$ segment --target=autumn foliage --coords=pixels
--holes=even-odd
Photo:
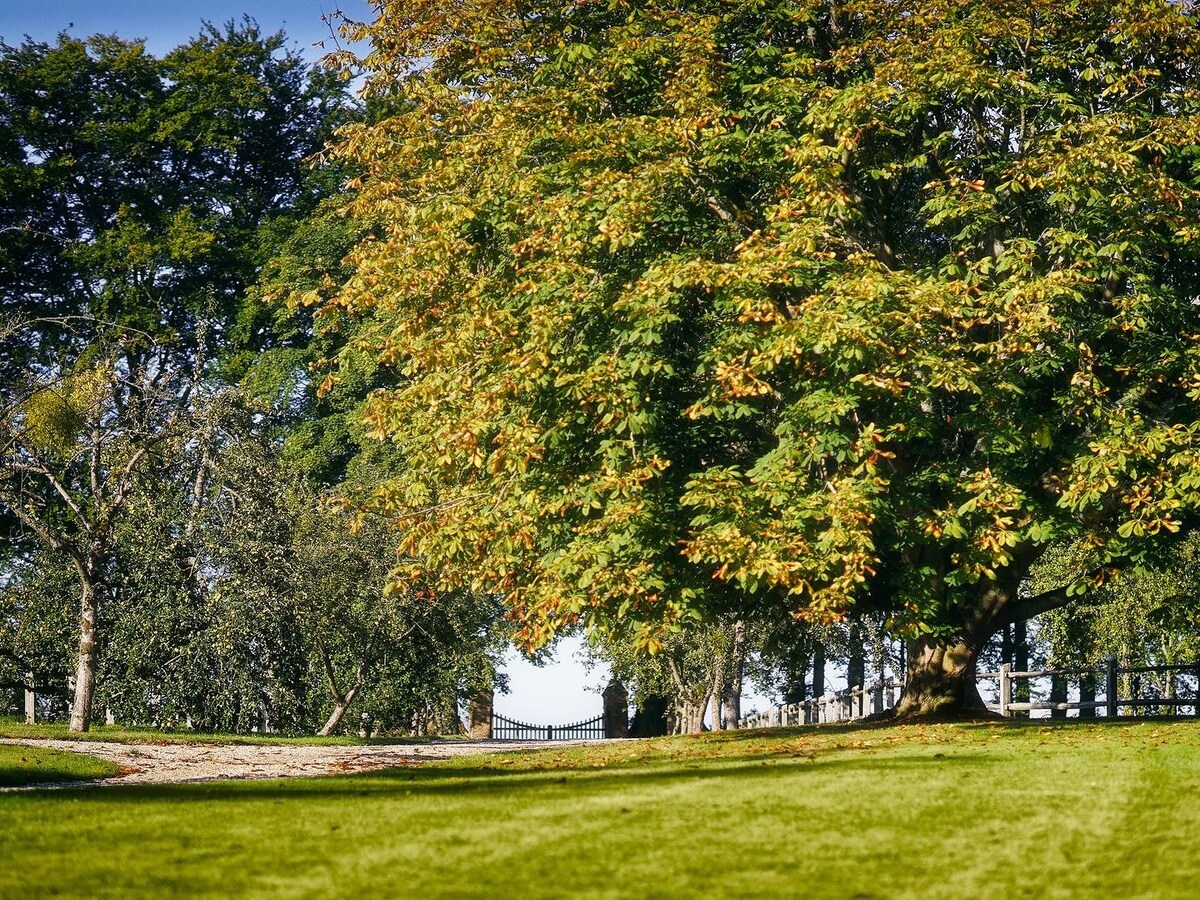
[[[371,230],[350,256],[353,274],[326,311],[329,321],[353,321],[355,344],[395,373],[367,408],[373,432],[398,444],[407,463],[377,498],[397,516],[414,573],[501,594],[533,645],[580,618],[600,628],[631,627],[653,648],[663,628],[717,611],[783,604],[802,617],[833,618],[855,607],[887,610],[893,630],[912,639],[909,711],[972,705],[974,657],[996,627],[1054,606],[1141,559],[1191,522],[1200,499],[1198,262],[1200,207],[1200,28],[1190,4],[1164,2],[725,2],[405,2],[382,3],[365,62],[378,117],[344,131],[336,154],[362,171],[346,210]],[[1035,597],[1020,588],[1029,567],[1056,541],[1088,545],[1085,567]]]

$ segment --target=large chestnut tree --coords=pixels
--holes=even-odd
[[[387,0],[357,33],[372,38],[367,87],[384,113],[344,132],[337,153],[362,170],[348,207],[371,234],[350,255],[353,272],[324,313],[398,375],[370,401],[368,422],[402,449],[406,467],[379,489],[381,502],[397,511],[417,573],[501,594],[532,644],[581,619],[598,628],[632,628],[652,648],[662,630],[691,618],[778,604],[811,619],[880,608],[911,646],[904,716],[978,707],[974,661],[988,637],[1005,624],[1060,605],[1185,530],[1200,500],[1200,268],[1200,32],[1193,4],[1154,0],[839,2],[752,0],[675,3],[567,0]],[[1056,541],[1090,547],[1064,586],[1034,596],[1023,585],[1030,566]]]

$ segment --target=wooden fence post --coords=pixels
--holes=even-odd
[[[1196,701],[1193,705],[1193,716],[1200,716],[1200,662],[1195,667],[1194,674],[1196,681],[1196,690],[1194,696]]]
[[[1009,705],[1011,701],[1011,664],[1005,663],[1000,666],[999,681],[999,714],[1006,717],[1010,716]]]
[[[1079,694],[1081,703],[1094,703],[1096,699],[1096,674],[1089,671],[1081,676],[1079,682]],[[1079,716],[1083,718],[1094,718],[1098,715],[1095,706],[1088,706],[1080,709]]]
[[[872,708],[872,713],[877,714],[882,713],[884,709],[883,700],[884,702],[883,686],[882,682],[878,680],[873,687]]]
[[[34,687],[35,683],[33,673],[27,673],[24,691],[24,702],[25,722],[28,726],[36,723],[36,695]]]
[[[1106,713],[1108,717],[1115,718],[1118,714],[1117,694],[1118,678],[1118,669],[1116,656],[1111,656],[1106,663]]]

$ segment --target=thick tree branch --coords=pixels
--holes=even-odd
[[[996,629],[1021,621],[1027,620],[1034,617],[1065,606],[1077,599],[1077,595],[1067,594],[1068,586],[1064,585],[1058,588],[1018,600],[1002,610],[995,623]],[[1100,575],[1102,570],[1097,570],[1082,577],[1091,579]]]

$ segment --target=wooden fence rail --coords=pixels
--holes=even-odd
[[[1190,708],[1190,715],[1200,716],[1200,664],[1122,667],[1111,657],[1102,669],[1084,668],[1018,671],[1005,664],[996,672],[978,673],[978,681],[998,680],[997,702],[987,704],[988,708],[1005,716],[1037,710],[1065,713],[1070,710],[1079,710],[1081,716],[1094,716],[1102,709],[1106,718],[1127,715],[1140,708],[1159,713],[1171,708],[1175,715],[1183,715],[1182,708]],[[1068,696],[1073,682],[1079,700],[1022,701],[1014,699],[1018,681],[1030,682],[1045,678],[1058,679],[1061,696]],[[1142,675],[1162,675],[1163,690],[1143,683]],[[1182,698],[1176,693],[1181,687],[1185,693]]]
[[[1018,671],[1004,664],[999,671],[978,673],[979,682],[998,681],[998,702],[987,704],[988,708],[1005,716],[1037,710],[1065,713],[1077,709],[1084,716],[1116,717],[1144,709],[1158,714],[1170,709],[1176,715],[1200,716],[1200,664],[1121,667],[1113,658],[1102,668],[1083,668]],[[889,680],[825,695],[797,703],[778,705],[742,718],[737,725],[742,728],[762,728],[853,721],[895,707],[901,685]],[[1075,684],[1079,700],[1060,699],[1019,701],[1014,699],[1017,683],[1023,680],[1028,683],[1045,678],[1059,679],[1062,694],[1069,697],[1071,684]],[[1143,675],[1161,675],[1163,689],[1143,683]],[[1176,695],[1181,688],[1184,696]]]

